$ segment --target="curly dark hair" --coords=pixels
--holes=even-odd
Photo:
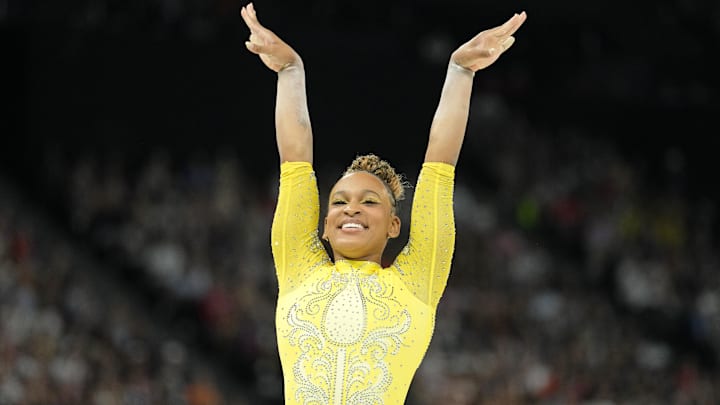
[[[397,173],[395,169],[386,161],[374,154],[370,153],[369,154],[359,155],[353,160],[343,173],[343,176],[356,172],[362,171],[371,173],[381,179],[387,188],[391,197],[391,201],[394,208],[397,209],[397,203],[401,201],[405,198],[405,188],[408,187],[408,182],[402,174]]]

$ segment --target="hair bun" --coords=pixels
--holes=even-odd
[[[395,169],[385,160],[374,154],[370,154],[358,155],[347,168],[343,174],[343,176],[354,172],[363,171],[371,173],[375,175],[385,183],[390,191],[395,202],[399,202],[405,198],[405,189],[406,183],[405,179],[402,175],[397,173]]]

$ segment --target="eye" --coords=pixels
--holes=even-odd
[[[365,200],[361,203],[369,205],[379,204],[379,201],[375,200]]]
[[[338,205],[342,205],[346,204],[346,201],[342,200],[333,200],[331,203],[331,205],[335,206]]]

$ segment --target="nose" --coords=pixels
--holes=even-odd
[[[359,212],[359,210],[356,205],[357,204],[351,203],[347,203],[344,208],[343,211],[344,213],[349,215],[353,215]]]

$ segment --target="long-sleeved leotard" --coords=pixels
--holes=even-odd
[[[276,333],[284,377],[285,404],[404,404],[412,380],[427,350],[434,330],[436,309],[446,285],[454,250],[455,228],[453,208],[454,166],[443,163],[424,163],[415,188],[408,241],[391,266],[384,268],[375,262],[340,260],[333,263],[317,235],[320,210],[317,182],[312,166],[305,162],[286,162],[281,165],[280,188],[271,233],[272,250],[279,288],[276,312]]]

